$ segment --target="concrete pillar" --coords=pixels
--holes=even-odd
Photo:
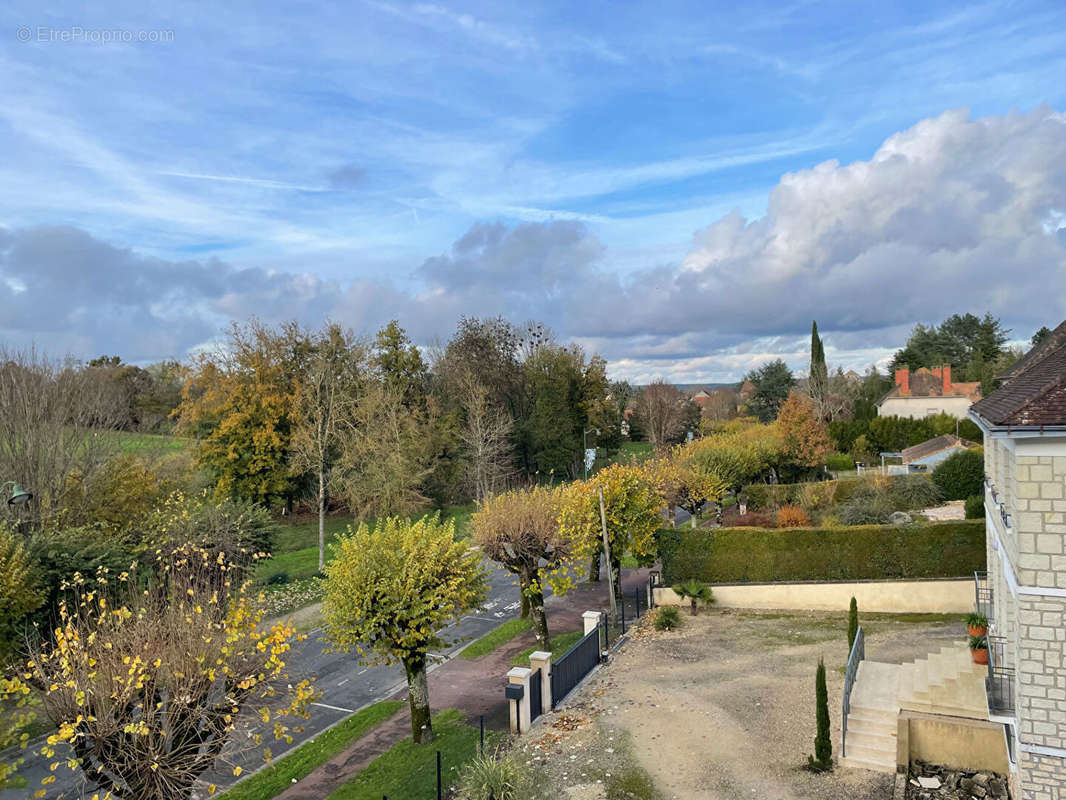
[[[521,667],[513,667],[507,674],[509,684],[523,686],[523,698],[519,701],[510,701],[510,727],[512,733],[523,733],[529,730],[531,724],[529,690],[530,678],[533,670]]]
[[[584,629],[584,634],[587,635],[593,631],[599,625],[602,614],[600,612],[592,611],[585,611],[582,616]]]
[[[540,670],[541,690],[541,713],[549,713],[552,707],[551,672],[552,665],[550,652],[542,651],[535,651],[529,655],[531,671]]]

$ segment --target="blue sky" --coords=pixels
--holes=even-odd
[[[870,240],[871,201],[829,192],[849,165],[875,161],[888,139],[908,130],[936,140],[945,178],[924,195],[951,198],[961,171],[970,197],[998,176],[1031,195],[1025,224],[1043,226],[1048,243],[1012,242],[1013,271],[1063,278],[1061,213],[1066,211],[1061,173],[1049,174],[1066,105],[1066,4],[1047,3],[655,3],[353,3],[329,10],[317,4],[109,4],[97,9],[15,2],[0,8],[0,153],[0,310],[10,309],[2,338],[85,356],[116,349],[135,361],[179,355],[211,338],[230,316],[298,317],[311,324],[328,316],[367,331],[395,316],[423,343],[450,334],[458,314],[534,315],[610,358],[614,374],[641,380],[660,374],[680,380],[728,380],[773,354],[801,365],[803,335],[814,316],[829,333],[831,359],[856,368],[885,357],[912,323],[966,310],[1000,313],[1021,338],[1066,314],[1061,289],[1029,308],[1011,286],[973,286],[951,302],[903,301],[897,314],[868,306],[882,266],[848,255],[847,298],[815,291],[795,314],[736,313],[735,304],[766,295],[804,263],[769,270],[764,245],[753,250],[744,229],[769,220],[792,231],[812,227],[773,211],[772,193],[787,194],[788,175],[813,176],[802,189],[830,204],[821,213],[856,227],[839,235],[868,242],[867,253],[900,238],[883,230]],[[956,242],[903,242],[929,272],[946,249],[971,258],[965,236]],[[1012,228],[1019,203],[1002,197],[993,222],[999,232]],[[25,311],[30,298],[54,302],[53,320]],[[986,149],[981,163],[946,143],[955,138]],[[98,42],[106,30],[167,41]],[[740,217],[726,253],[704,256]],[[885,188],[910,203],[915,190],[891,181]],[[953,264],[939,264],[945,287],[959,277]],[[670,296],[661,304],[643,301],[667,282]],[[944,130],[933,135],[920,126],[931,119]],[[841,264],[818,261],[824,278]],[[471,252],[459,245],[489,232]],[[929,139],[904,153],[914,161]],[[664,321],[676,311],[692,325]],[[956,219],[960,232],[979,222]]]

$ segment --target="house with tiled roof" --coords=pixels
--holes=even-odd
[[[959,419],[965,419],[971,406],[981,398],[980,384],[976,382],[953,382],[950,364],[929,369],[923,367],[912,373],[906,365],[895,371],[895,385],[878,403],[878,416],[898,416],[916,419],[943,413],[947,413]]]
[[[983,429],[986,480],[985,497],[987,573],[975,575],[978,609],[989,618],[988,643],[989,664],[986,685],[989,720],[1003,723],[1008,745],[1014,798],[1066,798],[1066,321],[1038,347],[1034,348],[1002,377],[1001,387],[972,407],[969,416]]]

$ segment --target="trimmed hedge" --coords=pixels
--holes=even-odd
[[[934,505],[939,502],[940,498],[929,475],[919,474],[886,475],[873,475],[836,480],[781,484],[750,484],[742,490],[750,510],[775,510],[787,505],[798,505],[806,509],[837,507],[844,505],[856,497],[866,504],[875,493],[882,493],[888,506],[888,512],[900,510],[907,511]]]
[[[859,526],[829,529],[808,528],[788,529],[726,528],[713,530],[661,529],[657,535],[665,585],[689,579],[718,583],[872,580],[965,577],[985,568],[985,530],[983,520],[938,522],[915,525]]]

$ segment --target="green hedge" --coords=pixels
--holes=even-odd
[[[692,578],[711,583],[721,583],[942,578],[971,576],[974,571],[985,569],[985,532],[983,520],[929,523],[903,526],[859,526],[829,529],[808,528],[790,529],[729,528],[713,530],[663,529],[657,535],[665,585]]]
[[[785,505],[800,505],[806,507],[810,505],[821,508],[846,504],[857,494],[880,489],[898,495],[894,500],[906,500],[903,496],[916,485],[932,484],[931,476],[922,474],[907,474],[883,476],[872,474],[867,476],[851,477],[829,481],[815,481],[796,483],[767,484],[763,483],[745,486],[742,491],[750,510],[776,510]],[[893,510],[911,510],[924,506],[897,502],[893,502]],[[935,504],[936,498],[928,496],[927,501]]]

